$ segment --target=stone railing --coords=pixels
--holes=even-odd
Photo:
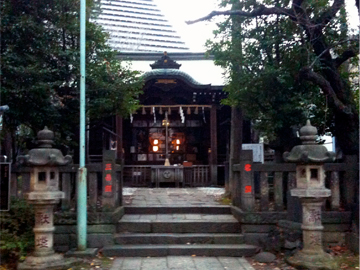
[[[288,210],[288,203],[291,198],[289,191],[296,186],[295,164],[287,163],[266,163],[268,164],[254,163],[251,160],[250,155],[245,154],[243,160],[233,166],[233,170],[235,173],[235,178],[230,184],[230,189],[233,190],[232,195],[234,205],[245,211],[257,212],[276,211],[283,211]],[[328,198],[324,206],[324,210],[331,211],[343,210],[356,201],[356,186],[358,182],[358,164],[346,163],[327,163],[323,165],[326,172],[325,184],[331,191],[331,197]]]
[[[113,181],[113,185],[111,194],[106,194],[106,199],[103,193],[106,181],[103,176],[103,166],[101,162],[97,164],[93,164],[87,165],[87,177],[88,183],[87,187],[88,199],[88,208],[94,211],[102,211],[103,208],[112,209],[122,205],[122,190],[121,171],[121,167],[118,165],[115,166],[115,173],[117,181]],[[76,207],[76,186],[78,169],[78,165],[69,165],[65,166],[59,167],[60,175],[60,184],[59,189],[65,193],[65,198],[61,200],[60,204],[57,206],[57,210],[68,211],[74,211]],[[11,173],[10,190],[10,196],[13,197],[23,198],[25,194],[30,191],[30,168],[13,165]]]

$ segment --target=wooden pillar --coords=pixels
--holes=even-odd
[[[234,106],[233,105],[231,115],[231,124],[230,147],[229,170],[229,184],[225,183],[225,188],[226,192],[230,192],[232,196],[235,189],[235,179],[233,169],[233,165],[240,163],[240,157],[242,141],[243,123],[243,117],[241,109]]]
[[[211,108],[210,115],[210,126],[211,146],[210,160],[209,164],[210,166],[211,184],[213,185],[217,185],[217,109],[215,105],[214,104]]]
[[[117,184],[116,182],[117,192],[116,206],[122,206],[122,201],[123,195],[122,197],[123,181],[123,174],[124,170],[125,156],[123,150],[123,118],[118,115],[116,117],[116,124],[117,144],[117,151],[116,155],[118,162],[117,162],[118,164],[120,160],[120,166],[121,166],[120,170],[116,174]]]
[[[116,174],[117,183],[116,186],[117,190],[115,206],[118,207],[123,205],[122,201],[123,203],[123,173],[122,175],[123,169],[123,165],[120,172],[117,171]],[[118,166],[120,165],[115,165]]]
[[[117,151],[116,156],[118,160],[122,160],[124,158],[123,155],[122,148],[123,150],[123,118],[118,115],[114,116],[116,117],[115,122],[116,120],[116,129],[117,139],[116,137],[117,143]]]

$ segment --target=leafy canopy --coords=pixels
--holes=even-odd
[[[305,124],[305,119],[310,117],[321,133],[330,131],[334,134],[339,134],[340,124],[335,125],[335,121],[350,121],[355,128],[357,112],[355,100],[357,91],[352,83],[351,61],[356,62],[355,57],[358,46],[358,39],[350,37],[347,24],[344,3],[340,1],[292,1],[286,0],[246,1],[223,0],[219,6],[231,9],[226,11],[215,11],[205,17],[195,21],[206,20],[218,15],[228,15],[223,22],[218,23],[218,29],[214,31],[215,39],[207,42],[208,52],[215,55],[215,63],[225,68],[228,84],[225,90],[229,92],[229,97],[223,103],[242,107],[249,118],[254,120],[255,127],[271,140],[279,139],[279,145],[293,145],[288,135],[294,135],[290,128]],[[348,59],[346,67],[340,66]],[[357,133],[356,128],[349,132]]]
[[[20,134],[19,126],[31,131],[28,135],[34,134],[46,125],[58,133],[58,139],[66,143],[76,140],[79,124],[80,58],[80,26],[79,15],[80,5],[79,0],[11,0],[2,2],[1,33],[1,103],[9,105],[10,109],[5,115],[5,128],[13,134]],[[108,36],[102,31],[101,27],[88,20],[86,26],[86,102],[87,116],[92,124],[108,116],[118,114],[126,115],[137,107],[137,97],[140,92],[142,85],[138,72],[131,70],[129,65],[122,64],[116,57],[116,53],[106,43]],[[87,0],[87,19],[97,14],[93,11],[98,10],[98,2]]]

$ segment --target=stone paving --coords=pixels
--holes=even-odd
[[[244,257],[207,257],[185,256],[168,256],[166,257],[137,257],[115,258],[111,270],[201,270],[255,270]],[[123,188],[124,206],[150,206],[154,207],[159,206],[215,206],[221,204],[217,201],[224,193],[224,188]],[[171,214],[172,219],[193,219],[206,220],[211,215],[191,214]],[[168,219],[170,215],[146,215],[146,218],[150,218],[156,220]],[[129,219],[141,219],[143,215],[134,215]]]
[[[166,257],[146,257],[116,258],[110,270],[226,270],[254,270],[254,269],[245,258],[225,257],[204,257],[182,256],[168,256]]]
[[[219,205],[221,204],[215,199],[220,199],[225,192],[223,188],[124,188],[123,191],[124,205],[133,206],[193,206],[200,206],[204,205],[208,206]]]

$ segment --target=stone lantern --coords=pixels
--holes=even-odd
[[[53,233],[55,229],[53,225],[53,211],[54,205],[58,204],[65,194],[59,190],[59,170],[58,166],[66,165],[72,162],[72,156],[63,156],[60,150],[52,148],[54,133],[46,127],[37,133],[38,143],[38,147],[29,151],[28,155],[18,157],[19,163],[31,167],[30,176],[30,191],[27,195],[27,199],[30,204],[34,205],[35,215],[35,225],[34,229],[35,239],[35,249],[32,255],[27,257],[26,260],[18,265],[18,269],[66,269],[74,261],[70,259],[65,260],[62,254],[56,254],[53,249]]]
[[[295,146],[290,152],[285,152],[283,156],[285,161],[296,163],[296,188],[291,190],[291,195],[299,197],[302,205],[303,215],[302,221],[303,239],[303,249],[299,251],[293,256],[286,259],[292,265],[300,269],[330,269],[337,269],[335,263],[330,254],[324,252],[322,241],[322,232],[323,228],[321,220],[321,208],[324,202],[325,198],[331,196],[331,190],[325,188],[325,179],[324,162],[334,162],[336,153],[327,151],[326,147],[315,142],[317,134],[317,128],[311,125],[308,119],[306,125],[300,129],[300,138],[302,141],[302,145]]]

